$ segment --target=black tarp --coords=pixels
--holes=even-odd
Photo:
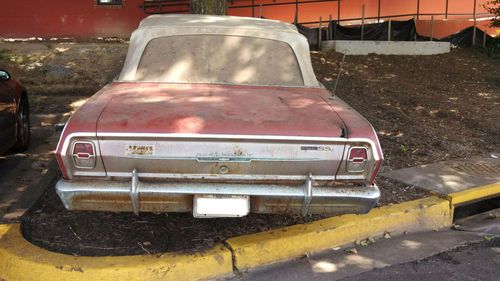
[[[414,19],[406,21],[391,21],[391,41],[414,41],[416,36],[418,41],[430,41],[429,37],[421,36],[417,34]],[[331,40],[361,40],[361,26],[344,26],[338,25],[334,20],[330,24],[332,37]],[[389,21],[381,23],[368,24],[364,25],[363,40],[380,41],[386,41],[388,38],[388,33]],[[451,42],[452,45],[459,46],[468,46],[472,45],[473,31],[473,27],[469,27],[456,33],[435,41],[442,41]],[[310,28],[299,24],[297,27],[298,31],[306,37],[311,48],[317,48],[318,38],[318,28]],[[481,46],[483,41],[484,32],[478,28],[476,31],[476,46]],[[327,36],[328,26],[322,32],[322,39],[326,40]],[[487,34],[488,40],[492,40],[492,37]]]
[[[416,32],[415,24],[413,20],[406,21],[391,21],[391,41],[409,41],[414,39]],[[384,41],[388,40],[388,36],[389,22],[384,22],[382,23],[368,24],[364,26],[363,40]],[[361,40],[361,26],[348,27],[339,25],[334,22],[332,24],[332,40]]]
[[[315,48],[317,47],[318,39],[318,28],[310,28],[300,24],[297,24],[296,26],[299,32],[300,33],[305,36],[311,48]],[[321,37],[324,38],[324,36]]]
[[[474,27],[469,27],[467,28],[462,30],[454,34],[453,34],[439,40],[442,41],[451,42],[452,45],[459,46],[472,46]],[[481,46],[483,41],[483,38],[485,34],[482,30],[478,29],[476,29],[476,33],[475,44],[477,46]],[[486,34],[488,38],[490,36]]]
[[[413,20],[406,21],[391,21],[391,40],[396,41],[409,41],[414,39],[416,32],[415,24]],[[330,25],[332,30],[331,32],[332,36],[331,40],[361,40],[361,26],[350,26],[348,27],[339,25],[333,20]],[[364,26],[363,39],[368,40],[380,41],[388,39],[388,34],[389,22],[382,22],[384,23],[367,24]],[[297,27],[298,31],[306,37],[311,47],[317,47],[318,37],[318,28],[311,28],[298,24]],[[326,40],[327,37],[328,27],[322,30],[322,39]]]

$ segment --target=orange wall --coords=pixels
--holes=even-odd
[[[473,26],[473,21],[453,20],[439,20],[434,22],[433,37],[440,39],[446,37],[451,34],[458,32],[468,27]],[[416,23],[417,31],[420,35],[427,36],[431,35],[431,20],[421,20]],[[476,24],[477,28],[478,28],[493,36],[500,36],[500,28],[495,28],[489,27],[489,21],[478,21]]]
[[[318,21],[320,16],[324,19],[328,18],[330,13],[335,20],[337,17],[338,2],[324,3],[301,4],[299,10],[299,22]],[[363,4],[365,5],[365,17],[376,17],[378,13],[378,0],[340,0],[341,15],[341,19],[360,18]],[[381,16],[386,16],[402,14],[416,14],[417,10],[417,0],[380,0],[381,6]],[[274,18],[289,21],[293,21],[295,10],[294,5],[290,5],[289,9],[287,9],[287,13],[283,12],[283,6],[269,7],[263,7],[263,16],[267,18]],[[445,13],[446,7],[446,0],[420,0],[420,13]],[[449,0],[448,9],[449,13],[472,13],[474,5],[474,0]],[[482,6],[488,0],[476,0],[476,11],[478,14],[486,12]],[[238,9],[237,15],[243,15],[248,14],[244,9]],[[234,1],[235,4],[246,3],[250,5],[251,1]],[[272,0],[256,1],[254,3],[272,3]],[[293,0],[276,0],[273,2],[293,2]],[[466,16],[449,16],[449,18],[463,18]],[[258,9],[257,7],[254,14],[258,15]],[[444,16],[436,16],[436,19],[440,18],[444,18]],[[230,9],[230,13],[236,13],[235,11]],[[422,16],[422,18],[429,18],[429,16]]]
[[[97,7],[94,0],[16,0],[14,1],[4,1],[0,7],[0,37],[128,37],[131,31],[136,28],[140,20],[146,16],[139,6],[145,1],[141,0],[124,0],[123,7]],[[339,2],[324,2],[320,3],[301,4],[299,8],[299,22],[317,22],[320,16],[326,21],[330,14],[336,20]],[[377,17],[378,7],[378,0],[340,0],[341,19],[356,18],[361,17],[361,7],[365,3],[365,17]],[[409,14],[416,13],[417,0],[381,0],[381,16],[400,14]],[[262,7],[262,14],[264,18],[276,19],[288,22],[293,22],[295,13],[295,4],[290,5],[268,6]],[[420,0],[420,13],[444,13],[446,0]],[[473,5],[473,0],[449,0],[449,13],[472,13]],[[472,22],[464,22],[459,24],[445,24],[443,30],[435,31],[440,34],[454,32],[457,26],[470,26]],[[251,8],[229,9],[229,15],[251,16]],[[264,3],[293,2],[293,0],[255,0],[255,4]],[[230,6],[251,4],[250,0],[233,1],[229,0]],[[486,12],[481,6],[487,0],[477,0],[477,14]],[[259,16],[259,7],[254,10],[255,16]],[[449,16],[450,19],[465,18]],[[429,18],[422,15],[421,19]]]

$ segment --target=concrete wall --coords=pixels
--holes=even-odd
[[[333,49],[337,52],[349,55],[366,55],[372,53],[386,55],[431,55],[449,53],[451,46],[449,42],[412,42],[390,41],[358,41],[341,40],[337,41],[326,41],[322,42],[322,50],[329,50]]]

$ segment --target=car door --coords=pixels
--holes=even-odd
[[[16,123],[15,116],[15,109],[16,105],[15,100],[15,92],[11,89],[9,84],[10,76],[6,71],[0,69],[0,153],[2,153],[9,149],[15,142],[15,127]]]

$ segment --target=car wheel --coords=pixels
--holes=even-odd
[[[17,127],[16,128],[16,140],[15,149],[21,151],[25,150],[28,148],[30,140],[30,126],[29,109],[29,105],[28,101],[26,97],[22,97],[20,101],[18,110],[16,118]]]

